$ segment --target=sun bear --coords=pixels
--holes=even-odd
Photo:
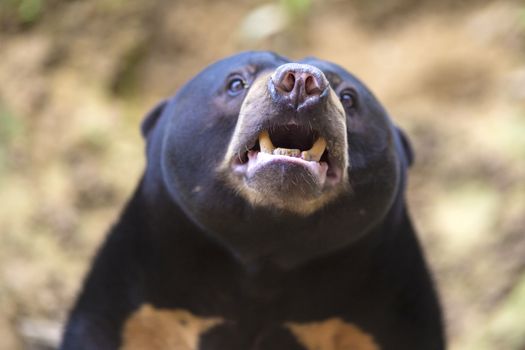
[[[439,350],[445,348],[440,304],[408,213],[404,195],[408,169],[413,157],[408,139],[393,123],[383,107],[361,81],[336,64],[310,57],[296,62],[270,52],[246,52],[216,62],[194,77],[174,96],[162,102],[147,115],[141,127],[146,143],[147,165],[139,185],[97,254],[66,327],[61,349],[274,350]]]

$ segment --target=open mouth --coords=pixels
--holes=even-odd
[[[341,171],[331,163],[330,152],[327,146],[327,140],[316,131],[309,128],[293,124],[291,125],[276,126],[260,132],[254,146],[245,150],[237,155],[234,160],[233,165],[234,172],[249,176],[265,166],[271,164],[273,165],[278,164],[280,168],[301,166],[308,171],[316,178],[318,183],[322,186],[327,182],[330,184],[337,184],[341,179]]]
[[[270,154],[277,155],[300,158],[306,161],[313,161],[320,162],[324,154],[326,162],[326,140],[322,137],[317,136],[317,133],[311,131],[309,132],[296,127],[291,128],[288,127],[279,129],[267,131],[263,131],[259,136],[258,141],[254,150],[259,146],[259,151]]]

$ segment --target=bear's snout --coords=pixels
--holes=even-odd
[[[289,63],[278,67],[269,80],[269,89],[273,100],[277,103],[295,110],[301,109],[309,105],[314,105],[318,103],[327,95],[329,83],[322,71],[315,67],[307,64]]]

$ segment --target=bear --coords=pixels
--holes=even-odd
[[[353,75],[334,63],[310,57],[295,62],[272,52],[250,51],[230,56],[210,65],[183,86],[174,96],[161,102],[144,118],[141,129],[146,143],[146,167],[138,186],[98,252],[65,327],[61,349],[246,350],[438,350],[446,348],[440,302],[408,212],[405,196],[408,169],[414,158],[409,141],[367,87]]]

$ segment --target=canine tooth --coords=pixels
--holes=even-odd
[[[293,157],[298,157],[301,155],[301,151],[298,149],[277,148],[276,148],[273,152],[274,155],[281,155]]]
[[[307,160],[319,162],[321,158],[321,157],[324,152],[326,148],[326,141],[324,138],[320,137],[314,144],[310,150],[304,152],[308,153],[309,159]]]
[[[259,135],[259,139],[260,151],[266,153],[272,154],[275,149],[275,147],[272,142],[269,135],[268,131],[264,131]]]

